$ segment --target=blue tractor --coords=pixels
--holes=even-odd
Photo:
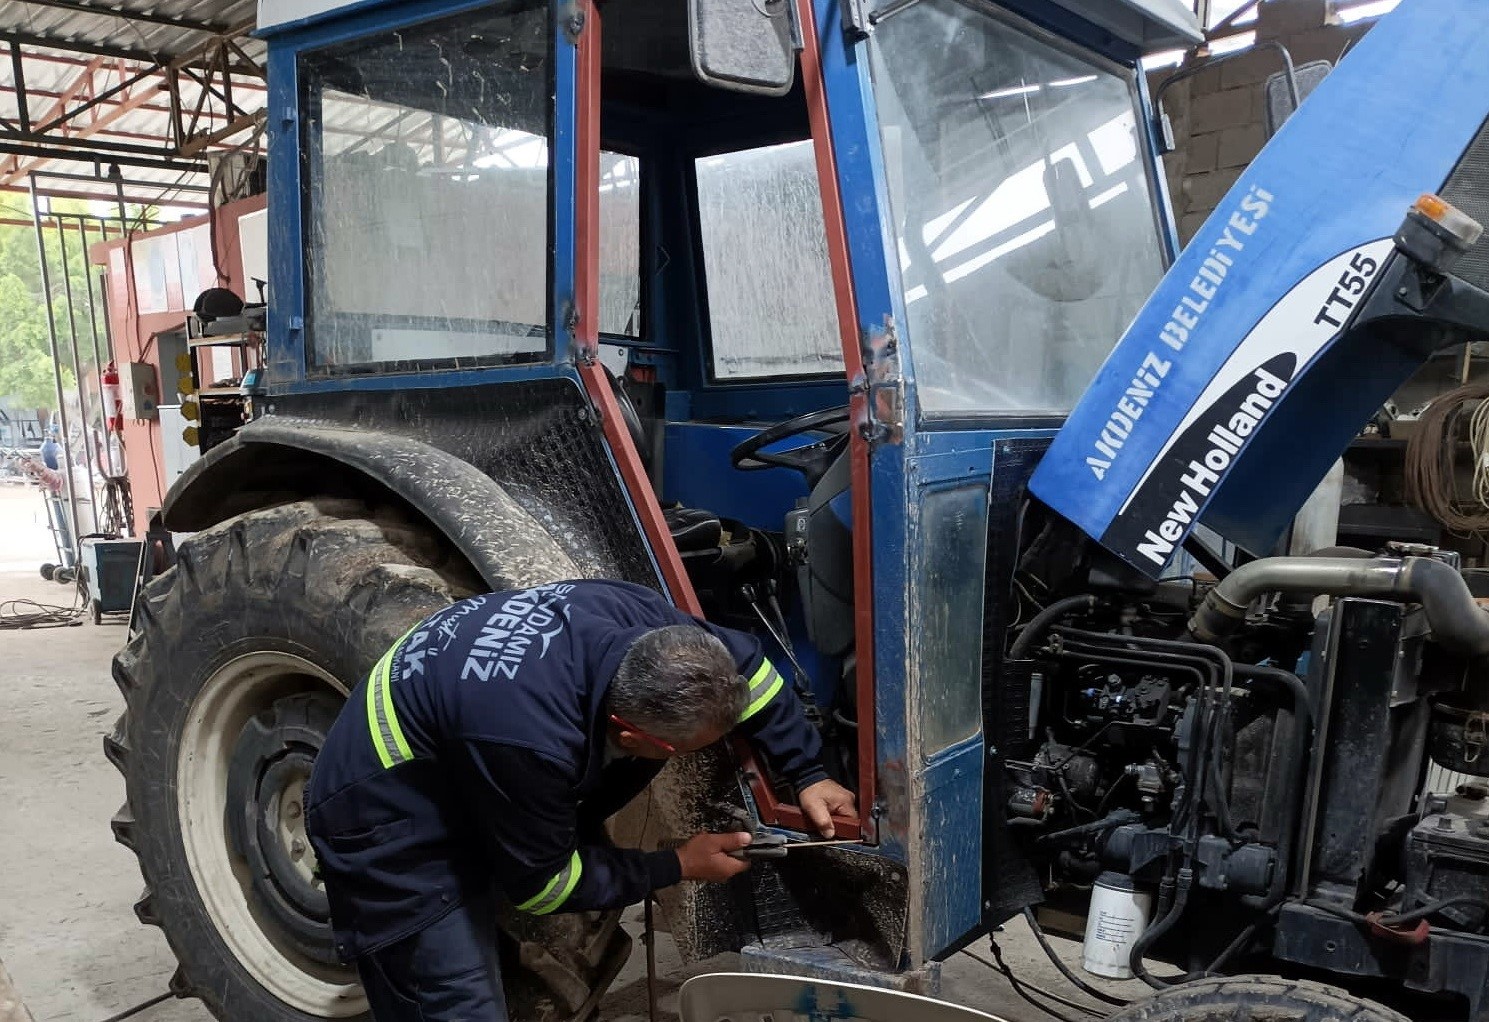
[[[1427,744],[1471,774],[1485,717],[1461,690],[1481,650],[1460,575],[1433,555],[1230,565],[1188,537],[1199,518],[1263,555],[1349,435],[1424,352],[1485,323],[1469,214],[1484,204],[1485,136],[1425,95],[1485,96],[1485,16],[1467,4],[1410,0],[1320,87],[1180,258],[1158,156],[1162,131],[1138,63],[1145,53],[1200,42],[1195,16],[1178,0],[363,0],[262,3],[269,53],[270,302],[265,370],[253,386],[254,419],[196,463],[166,498],[164,527],[191,536],[138,600],[137,628],[113,667],[128,709],[105,746],[128,785],[113,831],[138,855],[147,887],[136,914],[163,929],[182,965],[173,986],[227,1020],[362,1018],[355,975],[336,960],[300,801],[311,762],[346,693],[411,624],[459,596],[589,575],[656,586],[682,607],[760,634],[821,727],[835,776],[858,792],[862,815],[837,824],[857,844],[799,855],[720,887],[669,893],[670,932],[690,959],[736,949],[752,969],[931,990],[940,960],[1035,905],[1077,919],[1099,894],[1141,917],[1092,916],[1111,970],[1149,976],[1144,956],[1168,958],[1196,978],[1261,961],[1463,995],[1480,1021],[1488,957],[1473,805],[1418,797]],[[505,924],[515,1017],[587,1020],[631,947],[615,915],[512,916]],[[801,813],[746,751],[721,749],[674,763],[633,810],[611,822],[618,841],[656,844],[748,813],[764,827],[795,835]],[[1310,349],[1255,358],[1258,321],[1306,279]],[[1231,1018],[1238,989],[1199,982],[1156,997],[1153,1018]],[[1420,151],[1370,175],[1352,140],[1389,131],[1412,108]],[[1249,995],[1323,1015],[1314,989],[1255,980]],[[1161,579],[1187,545],[1210,574]],[[1320,618],[1308,611],[1319,593],[1342,597]],[[1442,191],[1400,227],[1416,194]]]

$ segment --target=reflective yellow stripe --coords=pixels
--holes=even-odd
[[[416,625],[392,645],[372,671],[368,681],[367,704],[369,731],[382,766],[388,768],[413,759],[412,753],[399,724],[392,697],[392,663],[396,653],[418,626]]]
[[[379,687],[376,681],[383,664],[379,663],[369,678],[367,689],[367,711],[369,734],[382,765],[385,769],[393,766],[391,758],[386,750],[381,732],[381,722],[378,711],[379,704],[378,695]]]
[[[768,659],[763,659],[761,665],[747,682],[747,706],[738,719],[740,723],[746,721],[765,707],[784,688],[784,679],[775,669]]]
[[[549,882],[539,894],[517,906],[518,910],[537,915],[545,915],[554,912],[566,901],[578,884],[582,871],[582,862],[576,850],[564,868],[552,877]]]

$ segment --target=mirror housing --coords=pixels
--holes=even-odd
[[[1282,125],[1296,110],[1285,72],[1276,72],[1267,79],[1265,87],[1266,138],[1271,139]],[[1332,70],[1333,66],[1328,60],[1319,60],[1302,64],[1295,69],[1296,89],[1299,103],[1306,98]]]
[[[781,96],[789,92],[794,82],[796,59],[793,0],[688,0],[689,49],[692,68],[697,78],[710,86],[758,95]]]

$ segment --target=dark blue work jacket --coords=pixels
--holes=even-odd
[[[326,885],[338,953],[347,960],[412,934],[495,882],[518,909],[540,914],[624,906],[681,879],[676,853],[619,849],[603,841],[600,824],[640,793],[663,765],[657,761],[606,755],[608,714],[603,708],[609,684],[631,643],[650,629],[681,623],[699,623],[725,642],[750,693],[738,730],[750,736],[776,775],[800,789],[826,776],[819,763],[820,741],[792,689],[763,655],[754,636],[697,621],[644,587],[608,581],[574,581],[470,598],[438,612],[400,639],[350,697],[315,762],[309,787],[307,823]]]

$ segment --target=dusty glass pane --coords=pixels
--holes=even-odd
[[[1134,73],[1072,54],[1042,35],[975,5],[946,0],[925,0],[882,22],[872,37],[872,70],[920,399],[929,414],[976,411],[1063,413],[1070,409],[1162,275],[1164,259],[1145,154],[1139,140]],[[927,39],[938,40],[936,60],[925,59]]]
[[[600,217],[600,329],[603,333],[633,337],[641,337],[642,293],[640,271],[640,193],[639,160],[633,156],[602,152],[600,163],[599,207]]]
[[[917,682],[923,745],[927,757],[969,737],[981,729],[981,669],[984,580],[987,526],[987,485],[981,484],[925,491],[920,502],[920,552],[916,578],[912,585],[917,656],[912,657]]]
[[[842,373],[842,355],[812,143],[803,141],[700,158],[695,163],[715,377],[721,379]]]
[[[301,59],[307,103],[303,158],[307,186],[305,263],[311,352],[320,366],[542,356],[547,350],[548,67],[545,8],[514,10],[509,3],[502,12],[446,19],[319,51]]]

